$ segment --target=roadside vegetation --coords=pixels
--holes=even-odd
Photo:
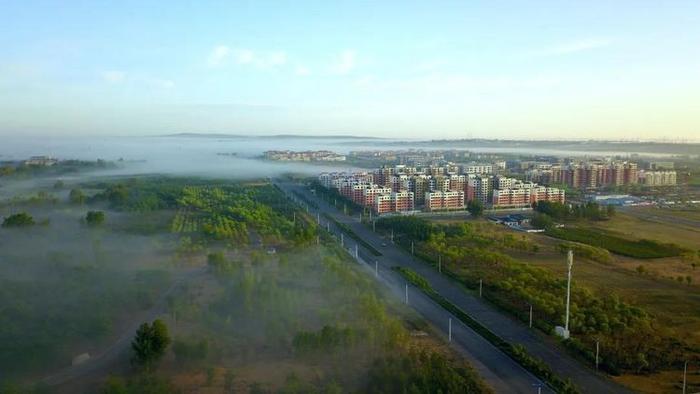
[[[416,254],[432,264],[442,263],[442,271],[471,288],[477,288],[479,281],[483,281],[484,297],[503,309],[526,321],[528,308],[531,304],[535,312],[535,326],[550,334],[554,326],[563,323],[565,283],[564,278],[544,269],[535,267],[516,259],[513,255],[525,256],[536,253],[539,247],[531,238],[493,229],[491,223],[469,222],[447,225],[437,225],[416,217],[380,218],[376,227],[386,232],[392,228],[397,242],[407,248],[412,240],[416,245]],[[576,355],[591,360],[596,341],[600,341],[601,367],[612,374],[628,373],[644,374],[678,367],[689,355],[697,353],[660,321],[643,309],[623,301],[614,291],[600,292],[575,284],[573,288],[570,329],[574,339],[564,342]],[[584,247],[579,250],[604,261],[607,257],[601,250]]]

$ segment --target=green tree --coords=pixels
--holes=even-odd
[[[30,226],[35,224],[33,217],[25,212],[19,212],[21,213],[14,214],[4,218],[2,225],[2,227],[21,227]]]
[[[548,215],[544,213],[536,213],[531,220],[531,223],[533,227],[541,229],[548,229],[554,227],[554,222],[552,218]]]
[[[104,223],[105,219],[106,219],[105,214],[103,211],[88,211],[85,218],[86,223],[91,226],[98,226]]]
[[[144,323],[140,326],[131,345],[134,354],[132,360],[133,363],[148,369],[163,356],[171,341],[169,336],[167,327],[163,321],[156,319],[152,324]]]
[[[607,205],[606,210],[606,212],[608,217],[612,217],[615,216],[616,212],[616,210],[615,206],[611,205]]]
[[[81,204],[85,203],[86,198],[84,194],[81,189],[77,188],[75,188],[70,190],[69,197],[69,201],[74,204]]]
[[[476,200],[472,200],[468,202],[467,206],[467,210],[472,216],[477,217],[481,216],[483,213],[484,209],[483,205],[480,201]]]

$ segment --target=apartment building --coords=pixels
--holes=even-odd
[[[379,186],[380,185],[372,185],[372,187],[364,189],[363,193],[362,204],[364,206],[368,206],[372,207],[376,200],[377,196],[386,195],[391,194],[392,190],[391,188]]]
[[[639,183],[645,186],[673,186],[677,184],[677,175],[676,171],[640,171],[638,175],[639,179]]]
[[[394,212],[407,212],[415,210],[413,192],[404,190],[397,192],[392,192],[389,194],[385,194],[376,196],[374,207],[374,211],[378,214],[382,214]]]
[[[528,206],[531,204],[532,196],[532,189],[522,188],[509,188],[505,189],[497,189],[493,190],[492,199],[492,205],[495,207],[517,207]]]
[[[476,175],[468,178],[466,196],[466,200],[469,201],[476,200],[480,201],[483,205],[487,205],[490,201],[492,187],[493,177],[491,176]]]
[[[489,174],[493,173],[493,165],[489,164],[481,164],[471,163],[462,166],[462,174]]]
[[[448,210],[464,209],[465,205],[465,195],[464,191],[434,191],[425,193],[425,208],[427,211]]]

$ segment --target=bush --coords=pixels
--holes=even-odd
[[[580,256],[599,262],[607,264],[613,262],[613,258],[608,250],[575,242],[564,242],[557,245],[561,253],[566,254],[568,250],[572,250],[576,256]]]
[[[2,226],[7,228],[12,227],[23,227],[30,226],[35,224],[34,218],[25,212],[19,212],[21,213],[14,214],[7,217],[3,220]]]
[[[90,226],[98,226],[104,223],[106,217],[104,212],[102,211],[88,211],[85,218],[86,223]]]

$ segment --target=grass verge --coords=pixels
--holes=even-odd
[[[360,237],[347,225],[338,221],[329,214],[323,213],[322,215],[328,220],[332,222],[339,228],[346,233],[353,239],[361,245],[368,250],[375,256],[382,256],[382,253],[370,244]]]
[[[427,280],[413,270],[403,267],[394,267],[405,279],[420,289],[430,298],[459,319],[465,324],[502,351],[526,369],[545,382],[558,393],[577,393],[579,392],[569,380],[565,380],[555,374],[547,364],[540,360],[528,354],[526,350],[523,346],[509,343],[491,331],[466,313],[458,307],[450,302],[432,288]]]

